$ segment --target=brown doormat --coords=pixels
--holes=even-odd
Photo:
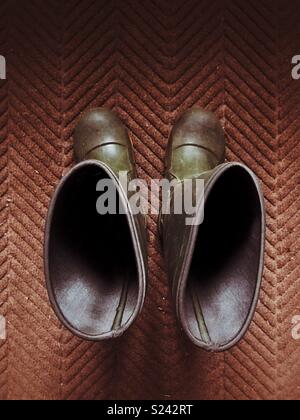
[[[0,399],[300,399],[300,343],[292,333],[292,321],[300,312],[300,232],[299,225],[300,195],[299,186],[300,164],[300,81],[292,78],[292,57],[300,54],[300,6],[298,0],[283,1],[145,0],[25,0],[0,0],[0,54],[6,58],[7,81],[0,81],[0,312],[7,320],[7,338],[0,343]],[[95,344],[80,341],[62,328],[49,306],[43,272],[43,232],[46,212],[52,192],[62,175],[72,164],[72,130],[79,114],[92,107],[105,105],[115,109],[129,128],[134,143],[140,176],[148,180],[162,176],[164,154],[171,125],[182,111],[195,104],[214,111],[222,120],[228,139],[228,159],[241,161],[250,166],[262,180],[267,204],[268,224],[265,274],[260,304],[250,331],[244,341],[232,351],[219,355],[207,354],[194,347],[182,336],[175,319],[159,243],[156,217],[148,217],[150,282],[146,306],[137,324],[119,342]]]

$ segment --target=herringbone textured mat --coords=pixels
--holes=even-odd
[[[0,345],[0,399],[178,399],[251,399],[300,398],[300,343],[291,338],[292,317],[300,314],[300,232],[299,225],[300,195],[299,186],[300,164],[300,82],[291,78],[291,58],[300,52],[300,5],[298,0],[249,0],[184,0],[43,0],[0,0],[0,53],[7,58],[7,81],[0,81],[0,311],[8,320],[8,339]],[[234,350],[222,355],[209,355],[196,349],[182,337],[174,317],[158,238],[156,217],[148,217],[150,285],[145,309],[137,324],[119,342],[96,344],[79,341],[62,328],[49,306],[43,273],[43,233],[46,211],[52,192],[62,175],[72,164],[72,130],[80,113],[90,107],[106,105],[115,109],[130,129],[135,148],[140,176],[148,180],[162,176],[164,155],[171,124],[182,111],[195,104],[213,110],[222,120],[228,139],[228,159],[241,161],[249,165],[263,181],[267,204],[268,226],[265,276],[260,304],[253,325],[245,340]]]

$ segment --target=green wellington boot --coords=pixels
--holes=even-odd
[[[144,217],[135,215],[131,210],[127,194],[119,182],[118,173],[122,171],[128,174],[129,181],[135,177],[135,167],[131,142],[125,128],[119,119],[112,111],[104,109],[95,109],[83,115],[74,131],[75,149],[75,157],[79,163],[63,178],[54,195],[48,215],[45,242],[45,273],[50,300],[57,315],[64,325],[76,335],[84,339],[96,341],[120,336],[132,325],[143,307],[146,289],[146,267],[147,263],[146,246],[146,229]],[[102,215],[95,209],[100,193],[95,190],[100,180],[111,180],[120,206],[123,213]]]
[[[178,318],[183,329],[192,342],[198,346],[209,351],[223,351],[229,349],[240,341],[246,332],[253,317],[257,305],[264,265],[265,221],[264,198],[257,179],[251,170],[239,163],[225,163],[225,139],[221,125],[213,114],[199,109],[191,109],[183,115],[173,128],[168,147],[166,165],[166,177],[170,180],[177,180],[180,185],[185,179],[203,179],[205,183],[204,204],[204,222],[198,226],[187,226],[185,215],[174,214],[174,209],[171,215],[161,215],[160,225],[167,270],[171,282]]]

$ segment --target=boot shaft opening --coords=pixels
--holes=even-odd
[[[75,333],[87,339],[95,339],[115,333],[129,323],[132,318],[136,313],[139,297],[139,272],[135,247],[127,214],[112,214],[101,215],[97,212],[96,205],[100,193],[96,191],[96,185],[102,179],[109,178],[108,174],[98,165],[90,163],[81,165],[66,178],[56,195],[48,224],[48,234],[46,251],[47,277],[48,287],[53,305],[64,324]]]
[[[244,333],[245,327],[249,325],[256,304],[262,268],[264,227],[262,198],[253,177],[241,166],[236,165],[228,168],[215,180],[206,200],[204,222],[199,229],[192,261],[187,282],[184,312],[184,317],[187,321],[187,326],[191,334],[205,346],[214,349],[222,349],[235,344]]]

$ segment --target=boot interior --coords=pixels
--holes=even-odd
[[[185,310],[189,328],[193,336],[205,344],[214,348],[223,347],[229,344],[239,335],[249,318],[256,293],[262,246],[262,207],[257,187],[249,173],[243,167],[233,166],[223,173],[215,184],[207,199],[205,207],[205,219],[199,230],[194,254],[189,275]]]
[[[132,317],[136,309],[139,290],[137,261],[127,215],[99,215],[96,209],[96,202],[101,193],[96,192],[96,186],[99,180],[109,177],[98,165],[89,164],[82,167],[71,175],[65,182],[58,196],[54,207],[49,236],[49,250],[48,254],[49,282],[55,302],[59,309],[62,320],[81,334],[93,337],[100,336],[114,330],[122,328]]]

